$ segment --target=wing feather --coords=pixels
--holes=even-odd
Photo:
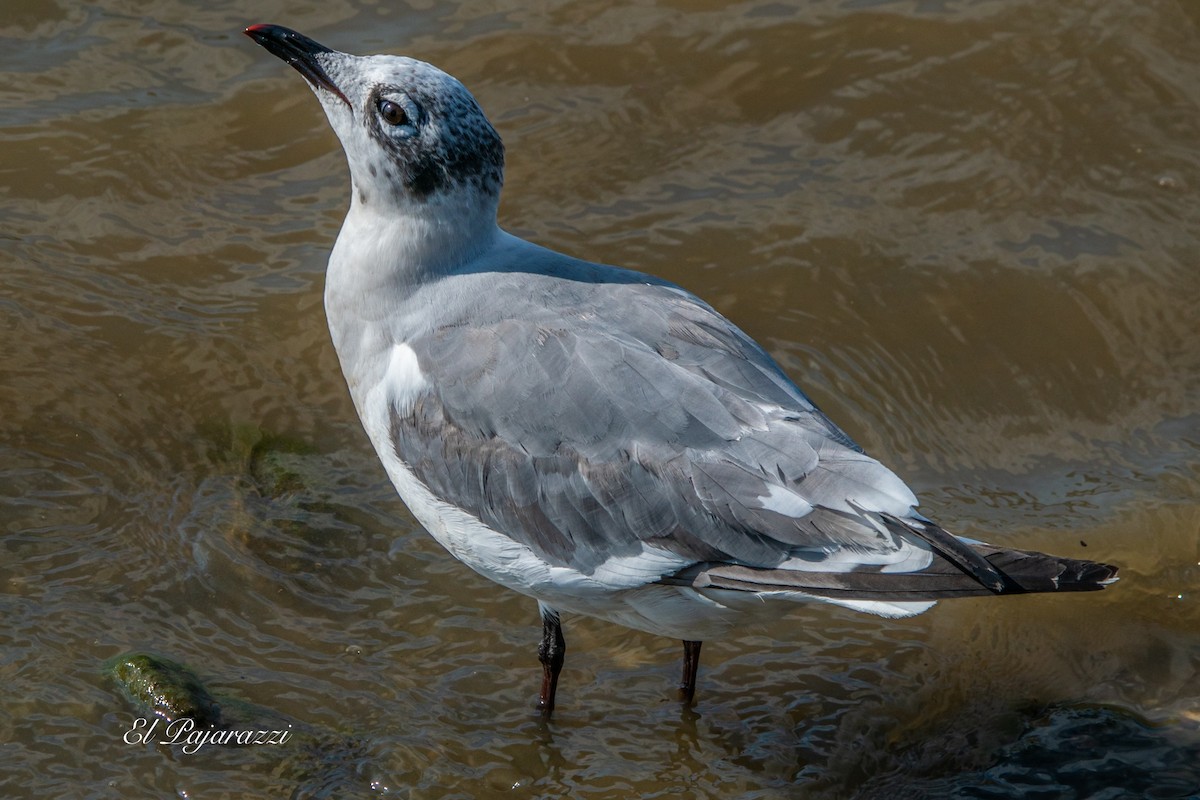
[[[431,388],[413,403],[393,409],[390,431],[395,453],[434,494],[526,546],[550,563],[592,574],[614,559],[636,557],[647,545],[692,563],[716,562],[770,569],[796,556],[815,560],[839,551],[885,554],[901,551],[906,533],[891,530],[871,514],[908,515],[917,499],[894,474],[869,457],[819,411],[750,338],[702,302],[671,286],[624,284],[607,291],[621,290],[625,316],[618,330],[585,313],[589,295],[577,287],[569,297],[543,296],[545,314],[440,328],[410,342]],[[663,558],[664,575],[676,562]]]

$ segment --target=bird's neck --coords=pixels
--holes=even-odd
[[[402,292],[453,271],[478,257],[493,245],[499,233],[496,221],[496,203],[490,199],[465,199],[448,194],[433,196],[424,201],[392,202],[363,202],[354,191],[350,207],[330,257],[329,280],[349,283],[362,290],[385,289],[391,293]]]
[[[348,361],[357,363],[414,334],[422,325],[436,321],[437,309],[416,309],[410,301],[425,286],[484,257],[504,237],[496,223],[495,202],[473,205],[448,198],[431,197],[427,203],[405,207],[364,203],[354,198],[330,256],[325,289],[325,305],[331,333],[344,366]]]

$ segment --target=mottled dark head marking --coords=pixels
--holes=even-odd
[[[427,203],[439,196],[462,191],[479,201],[497,203],[503,180],[504,149],[501,139],[470,92],[455,78],[424,62],[397,56],[356,57],[328,49],[308,55],[314,66],[340,94],[336,95],[323,83],[312,84],[346,152],[359,199],[373,203]]]
[[[438,191],[462,186],[498,194],[503,178],[503,144],[476,102],[457,81],[418,62],[410,62],[429,69],[406,69],[395,76],[402,79],[373,85],[366,93],[361,110],[361,124],[372,141],[395,169],[383,171],[396,175],[404,192],[416,200],[423,201]],[[368,172],[375,168],[374,163],[368,163]]]
[[[469,213],[494,212],[503,181],[504,148],[500,138],[469,91],[455,78],[424,62],[404,57],[383,55],[360,57],[335,51],[284,27],[260,24],[247,29],[248,35],[301,72],[314,90],[346,152],[355,187],[354,202],[375,206],[444,203],[456,204]]]

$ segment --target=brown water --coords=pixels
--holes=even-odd
[[[253,14],[181,1],[76,3],[8,0],[0,18],[0,790],[2,797],[905,797],[1200,798],[1200,5],[1190,0],[779,3],[517,4],[263,3]],[[471,86],[507,141],[510,168],[501,221],[511,230],[562,251],[657,273],[697,291],[764,343],[842,426],[912,483],[928,512],[959,533],[1121,564],[1122,582],[1102,595],[951,602],[900,623],[819,610],[760,634],[706,646],[694,713],[672,701],[680,645],[585,619],[571,619],[559,711],[548,725],[533,716],[538,629],[534,605],[468,572],[421,532],[395,497],[355,417],[324,327],[322,269],[349,196],[342,154],[301,78],[239,33],[248,22],[285,23],[343,50],[404,52],[439,64]],[[253,748],[126,745],[135,710],[104,675],[104,660],[137,648],[188,663],[227,705],[246,700],[310,733],[291,744]]]

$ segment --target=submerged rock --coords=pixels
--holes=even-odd
[[[133,703],[169,722],[189,717],[199,727],[218,727],[222,724],[221,709],[195,674],[176,662],[145,653],[127,653],[110,662],[110,672],[124,692]]]
[[[124,735],[127,744],[153,743],[175,747],[187,755],[194,755],[202,749],[248,753],[267,753],[278,762],[273,772],[287,784],[292,798],[376,796],[361,776],[370,770],[372,756],[365,739],[308,725],[271,709],[228,696],[214,699],[197,675],[181,664],[160,656],[132,651],[107,662],[107,670],[126,697],[145,718],[137,719]]]

